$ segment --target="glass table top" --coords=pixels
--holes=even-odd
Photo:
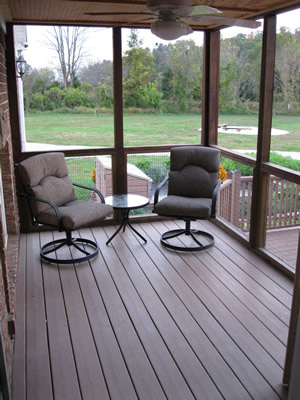
[[[105,198],[105,203],[111,205],[113,208],[118,209],[131,209],[143,207],[149,204],[149,199],[143,196],[132,194],[120,194],[111,196]]]

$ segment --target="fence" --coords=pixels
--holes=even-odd
[[[217,209],[218,215],[243,231],[247,233],[250,229],[251,201],[252,197],[252,186],[253,176],[241,176],[240,171],[235,171],[228,174],[228,179],[222,185],[218,196]],[[299,185],[274,176],[270,176],[269,181],[268,202],[267,229],[276,229],[300,225],[300,208]]]

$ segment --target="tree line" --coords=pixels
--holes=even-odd
[[[203,48],[191,40],[182,40],[165,45],[160,44],[152,50],[145,48],[137,30],[132,30],[128,42],[128,48],[123,57],[123,86],[124,106],[128,111],[183,112],[200,112],[202,98]],[[73,50],[70,44],[77,37],[67,33],[60,29],[55,29],[49,41],[49,45],[56,49],[60,63],[60,75],[50,68],[34,69],[27,65],[27,71],[23,78],[25,111],[68,111],[85,112],[110,111],[113,106],[113,89],[112,62],[108,60],[90,63],[84,66],[80,66],[84,53],[67,54]],[[235,37],[221,40],[220,85],[220,111],[226,113],[249,113],[258,111],[262,41],[262,32],[247,35],[239,34]],[[275,111],[285,113],[299,112],[300,94],[300,29],[292,33],[287,29],[281,28],[276,40],[276,62],[274,88]],[[75,50],[84,48],[84,31],[79,30]],[[63,50],[63,41],[67,42],[67,50]],[[74,65],[69,65],[67,60],[73,60]]]

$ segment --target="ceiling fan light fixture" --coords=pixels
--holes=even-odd
[[[188,24],[187,24],[183,21],[177,20],[165,21],[167,20],[162,21],[158,20],[160,21],[153,22],[151,25],[151,32],[158,37],[165,40],[174,40],[182,36],[187,35],[193,32],[193,31]]]

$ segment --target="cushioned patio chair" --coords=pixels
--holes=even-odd
[[[194,229],[191,229],[191,222],[200,219],[206,219],[215,218],[216,200],[220,183],[218,175],[220,154],[219,150],[213,148],[198,146],[186,146],[171,149],[169,176],[164,179],[158,186],[155,192],[153,212],[159,215],[180,219],[185,221],[185,228],[172,230],[163,233],[160,240],[165,247],[175,250],[186,251],[198,251],[206,249],[214,245],[214,237],[210,233]],[[192,240],[190,245],[173,244],[171,239],[176,238],[183,234],[189,236]],[[160,189],[168,182],[168,192],[167,196],[158,201]]]
[[[23,187],[23,191],[20,195],[27,200],[34,227],[41,224],[57,228],[61,232],[66,232],[65,238],[52,241],[42,246],[40,251],[40,255],[43,260],[52,263],[68,264],[86,261],[96,256],[98,252],[98,248],[97,243],[91,240],[83,238],[72,238],[72,231],[90,225],[104,219],[113,212],[113,208],[105,203],[102,193],[96,189],[73,183],[69,176],[64,154],[59,152],[53,152],[34,156],[16,165],[16,168]],[[77,199],[73,186],[79,187],[96,192],[100,199],[100,202],[90,200],[86,201]],[[72,256],[60,259],[54,253],[64,246],[68,246],[78,250],[77,256]],[[55,256],[48,256],[53,252]]]

